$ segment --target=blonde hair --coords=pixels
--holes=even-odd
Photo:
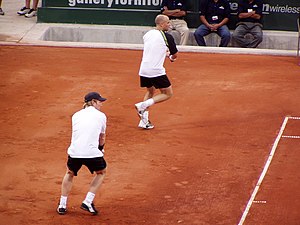
[[[86,108],[90,106],[93,106],[93,102],[95,101],[93,98],[93,100],[86,102],[84,102],[83,107],[84,108]]]

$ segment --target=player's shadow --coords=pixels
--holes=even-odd
[[[192,122],[190,123],[173,123],[166,125],[157,125],[155,128],[155,130],[163,131],[178,130],[189,130],[199,128],[203,128],[208,126],[202,123],[204,122]]]

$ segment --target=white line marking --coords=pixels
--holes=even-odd
[[[300,117],[291,117],[293,116],[289,117],[289,119],[300,120]]]
[[[300,136],[292,136],[284,135],[281,137],[286,138],[299,139],[300,139]]]
[[[266,204],[268,202],[264,200],[254,200],[253,203],[262,204]]]
[[[291,117],[285,117],[280,130],[274,143],[268,158],[263,170],[258,181],[254,190],[249,200],[241,218],[238,224],[238,225],[242,225],[244,222],[252,204],[254,200],[262,182],[265,176],[270,165],[281,137],[283,133],[289,118]]]

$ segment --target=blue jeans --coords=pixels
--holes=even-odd
[[[220,47],[226,47],[230,41],[231,34],[226,24],[218,28],[217,31],[212,31],[205,25],[203,24],[199,26],[194,33],[194,36],[199,46],[206,46],[205,39],[204,41],[204,36],[205,36],[213,32],[216,32],[221,38]]]

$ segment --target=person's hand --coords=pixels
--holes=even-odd
[[[176,60],[176,58],[173,58],[173,55],[170,55],[169,58],[171,62],[175,62]]]
[[[253,17],[256,12],[252,10],[253,11],[249,11],[248,13],[249,17]]]
[[[213,25],[212,24],[208,24],[207,26],[211,31],[213,29]]]
[[[169,57],[170,55],[170,51],[168,49],[166,52],[166,57]]]
[[[104,145],[105,144],[101,145],[99,143],[98,148],[102,153],[106,152],[104,150]]]
[[[255,17],[256,11],[252,11],[250,14],[251,16],[249,17]]]
[[[218,24],[213,24],[211,30],[212,31],[218,31],[216,30],[220,27],[219,26]]]

